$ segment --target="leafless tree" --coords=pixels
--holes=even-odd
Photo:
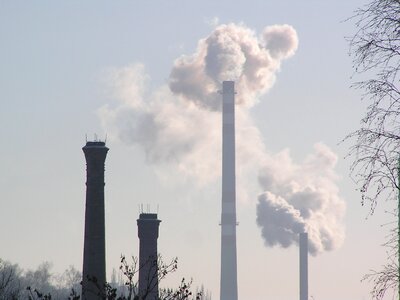
[[[80,288],[80,282],[82,277],[81,273],[71,266],[63,273],[59,275],[51,273],[51,264],[47,262],[40,264],[37,269],[24,271],[16,264],[12,264],[0,259],[0,300],[16,300],[20,299],[35,300],[80,300],[81,296],[79,292]],[[154,283],[156,278],[160,281],[169,274],[177,270],[177,257],[168,262],[164,262],[160,254],[155,259],[150,258],[146,263],[151,264],[155,264],[156,268],[143,268],[150,272],[146,278],[149,278],[148,285],[145,292],[139,295],[138,284],[138,275],[141,267],[137,257],[132,257],[132,262],[128,262],[125,256],[121,256],[120,266],[121,276],[118,284],[115,279],[112,283],[106,283],[105,286],[98,286],[98,299],[105,300],[210,300],[210,297],[203,297],[204,289],[192,293],[191,288],[192,281],[182,280],[179,286],[174,289],[161,289],[157,299],[151,299],[150,293],[158,286]],[[89,278],[96,283],[96,278]]]
[[[369,103],[366,114],[362,120],[360,128],[347,137],[356,141],[351,149],[351,153],[356,157],[352,166],[352,171],[361,188],[362,203],[370,202],[372,213],[381,198],[396,199],[396,195],[399,188],[397,178],[398,161],[400,150],[400,102],[399,79],[400,59],[400,0],[374,0],[358,10],[352,20],[356,20],[357,31],[350,41],[350,52],[353,58],[355,72],[365,78],[353,85],[364,92],[363,99]]]
[[[192,293],[191,289],[192,280],[188,281],[187,281],[183,278],[180,285],[179,286],[176,290],[172,290],[166,289],[161,291],[159,300],[201,300],[202,298],[202,292]]]
[[[79,299],[77,293],[80,288],[81,275],[75,268],[71,266],[62,275],[52,274],[51,269],[51,264],[47,262],[40,264],[36,270],[22,270],[19,266],[0,259],[0,299],[14,300],[19,299],[51,299],[66,299],[75,300]]]
[[[151,292],[159,285],[155,282],[159,282],[169,274],[176,271],[178,266],[178,262],[177,257],[166,263],[160,255],[155,258],[150,257],[143,265],[139,266],[139,261],[137,257],[132,257],[132,262],[128,263],[125,256],[121,256],[121,260],[120,271],[123,273],[125,280],[124,284],[127,289],[127,293],[124,295],[120,295],[118,299],[115,292],[111,291],[112,296],[106,299],[140,300],[144,300],[148,299]],[[192,281],[187,281],[183,279],[177,289],[161,289],[157,300],[186,300],[193,299],[200,300],[201,298],[202,292],[193,293],[191,290]],[[139,294],[137,277],[141,268],[148,270],[149,274],[146,275],[147,285],[146,290]],[[148,267],[146,264],[154,265],[156,267]]]
[[[160,254],[156,258],[150,257],[144,264],[139,264],[138,258],[134,256],[132,258],[132,262],[128,262],[125,256],[122,255],[120,262],[120,270],[123,278],[122,283],[123,287],[106,283],[104,287],[97,286],[99,291],[105,291],[105,293],[101,295],[99,293],[99,299],[110,300],[207,300],[202,297],[202,290],[194,293],[191,290],[192,281],[187,281],[183,279],[177,289],[160,289],[159,295],[157,299],[151,298],[152,293],[158,286],[157,281],[159,282],[169,274],[177,270],[177,258],[173,258],[170,262],[165,262]],[[150,272],[145,277],[147,283],[145,291],[139,291],[138,284],[138,276],[141,268]],[[96,280],[90,278],[88,280]]]
[[[20,271],[17,265],[13,265],[0,259],[0,299],[11,299],[11,300],[19,298],[22,291],[22,289],[19,278],[20,276]]]
[[[363,91],[363,98],[368,104],[366,113],[361,122],[360,128],[348,135],[347,139],[353,142],[350,153],[354,158],[351,168],[352,174],[359,185],[363,204],[369,204],[371,215],[375,210],[378,203],[383,200],[398,200],[399,188],[400,124],[400,93],[399,86],[400,54],[400,0],[371,0],[366,5],[357,10],[351,20],[355,21],[357,31],[350,41],[350,53],[353,58],[355,74],[362,79],[353,86]],[[399,290],[399,221],[395,225],[386,246],[396,251],[388,251],[388,261],[381,271],[373,271],[365,277],[374,282],[372,296],[376,299],[382,299],[388,290]],[[393,214],[400,220],[398,205]]]
[[[388,258],[385,264],[382,266],[380,270],[372,270],[364,276],[363,280],[369,281],[373,283],[373,287],[371,293],[373,299],[383,299],[385,295],[387,295],[389,291],[393,291],[393,298],[395,298],[396,292],[398,288],[398,277],[399,271],[397,258],[398,246],[398,239],[397,228],[393,228],[388,235],[387,242],[383,245],[386,249]]]

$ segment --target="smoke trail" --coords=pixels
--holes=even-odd
[[[267,246],[279,245],[286,248],[293,244],[298,242],[298,234],[302,232],[308,232],[309,238],[309,252],[313,255],[338,248],[342,244],[344,237],[344,229],[341,223],[345,209],[345,204],[338,194],[338,189],[335,183],[336,176],[334,170],[337,159],[336,155],[325,145],[319,143],[314,145],[315,153],[309,156],[302,165],[296,165],[291,161],[288,151],[284,151],[273,157],[273,161],[268,162],[260,172],[259,182],[265,192],[259,195],[257,209],[257,224],[262,228],[262,235]]]
[[[261,228],[266,246],[280,245],[286,248],[297,241],[297,233],[307,230],[309,234],[310,250],[313,254],[338,247],[343,239],[343,229],[340,223],[345,208],[336,186],[334,168],[336,157],[326,146],[317,143],[314,153],[301,165],[293,163],[287,150],[272,156],[266,152],[262,136],[249,114],[250,110],[273,85],[282,62],[294,54],[298,45],[297,33],[290,25],[276,25],[264,28],[260,35],[242,24],[226,24],[217,26],[207,37],[199,40],[195,53],[177,58],[170,73],[168,86],[163,86],[155,90],[149,90],[147,84],[150,79],[141,64],[113,70],[110,81],[120,102],[116,107],[105,106],[100,109],[100,116],[104,126],[110,134],[131,145],[138,145],[144,149],[147,159],[161,176],[166,168],[169,178],[191,178],[196,184],[206,184],[220,179],[221,150],[221,97],[218,93],[223,80],[234,80],[237,92],[236,98],[236,150],[238,195],[246,199],[246,184],[253,172],[263,166],[258,179],[264,192],[259,196],[257,210],[257,223]],[[171,172],[176,172],[178,176],[172,176]]]
[[[298,43],[295,30],[288,25],[266,27],[260,37],[243,25],[229,24],[219,26],[207,37],[199,41],[196,52],[189,56],[182,56],[175,61],[169,78],[169,88],[164,86],[154,91],[149,91],[146,86],[149,78],[141,64],[113,70],[110,80],[118,98],[122,102],[116,107],[106,106],[100,109],[100,117],[108,132],[129,144],[137,144],[144,148],[148,161],[158,168],[162,165],[172,165],[179,171],[201,183],[207,183],[220,177],[220,169],[214,167],[220,164],[221,142],[221,97],[218,93],[222,80],[236,80],[237,96],[237,152],[239,172],[258,164],[265,152],[260,132],[253,124],[248,109],[257,102],[258,96],[266,92],[272,85],[282,60],[294,54]]]

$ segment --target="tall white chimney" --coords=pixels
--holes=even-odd
[[[223,121],[222,170],[222,204],[221,227],[221,267],[220,290],[220,300],[238,300],[237,281],[237,261],[236,238],[236,203],[235,180],[235,93],[233,81],[224,81],[222,93],[223,97],[223,102],[222,117]]]
[[[300,300],[308,300],[308,234],[306,233],[300,233],[299,238],[299,255],[300,283]]]

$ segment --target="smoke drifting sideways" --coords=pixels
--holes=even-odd
[[[199,40],[196,51],[190,55],[185,55],[176,59],[171,70],[168,84],[155,89],[149,87],[150,78],[142,64],[136,64],[113,70],[109,79],[115,96],[119,101],[116,106],[105,105],[99,111],[101,121],[110,138],[118,138],[127,144],[141,147],[146,154],[146,158],[162,181],[171,186],[176,181],[188,181],[200,187],[220,180],[222,143],[221,96],[218,92],[224,80],[234,80],[236,91],[236,151],[237,197],[239,202],[253,201],[256,197],[250,196],[249,187],[257,189],[257,171],[262,166],[258,179],[264,192],[258,199],[257,212],[257,223],[261,228],[266,245],[287,247],[297,242],[297,233],[308,230],[310,242],[310,252],[315,254],[324,250],[330,250],[339,246],[344,235],[340,224],[344,209],[343,201],[339,198],[333,169],[336,158],[329,148],[321,144],[316,145],[315,152],[301,165],[293,163],[287,150],[272,156],[267,152],[261,132],[254,124],[250,111],[273,85],[284,60],[295,54],[298,44],[297,32],[290,25],[276,25],[267,27],[259,34],[242,24],[224,24],[218,26],[206,37]]]
[[[309,242],[309,253],[313,255],[339,248],[344,241],[344,228],[341,222],[344,216],[345,208],[345,202],[339,195],[335,181],[337,177],[334,170],[338,158],[328,147],[321,143],[316,143],[314,147],[314,153],[306,158],[303,164],[297,165],[291,161],[288,150],[283,151],[271,159],[261,170],[259,176],[259,182],[264,191],[258,198],[257,211],[257,224],[261,227],[262,235],[267,246],[280,246],[286,248],[298,242],[299,233],[308,232]]]
[[[260,132],[249,115],[249,108],[256,104],[260,96],[272,86],[282,61],[295,53],[298,43],[296,31],[290,25],[277,25],[265,28],[259,36],[252,30],[242,24],[226,24],[217,26],[207,37],[199,40],[197,50],[191,55],[185,55],[176,59],[170,74],[168,86],[162,86],[156,89],[149,89],[150,78],[146,73],[143,64],[137,64],[113,70],[109,78],[116,98],[120,100],[116,107],[104,106],[99,111],[101,120],[110,137],[117,136],[126,143],[143,147],[148,162],[153,164],[160,177],[170,180],[172,170],[177,171],[181,178],[192,178],[198,185],[207,184],[219,178],[221,174],[220,168],[215,168],[221,163],[221,110],[222,96],[218,93],[224,80],[234,80],[236,88],[239,92],[236,97],[237,147],[238,174],[244,174],[246,169],[254,168],[263,158],[265,151]],[[242,190],[238,187],[239,195]]]

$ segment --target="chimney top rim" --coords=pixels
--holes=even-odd
[[[83,147],[105,147],[105,142],[101,141],[87,141],[85,146]]]

